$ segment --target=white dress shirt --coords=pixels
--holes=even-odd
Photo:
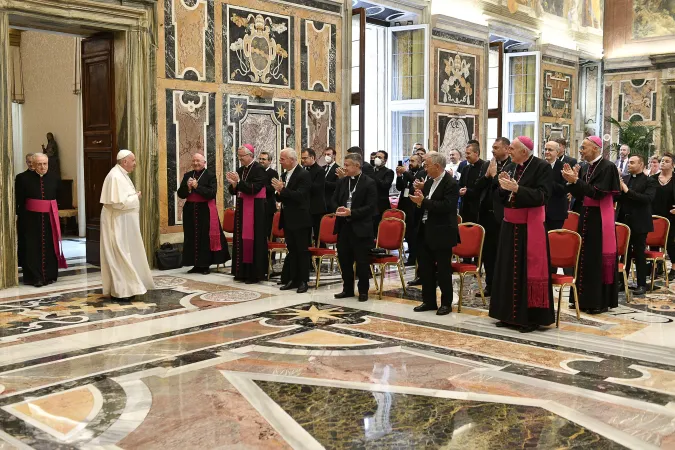
[[[433,195],[436,189],[445,175],[445,171],[443,173],[433,180],[428,196],[426,198],[430,199]],[[425,209],[422,220],[423,223],[425,223],[428,217],[428,210]]]

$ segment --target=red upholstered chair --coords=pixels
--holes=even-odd
[[[274,215],[270,240],[267,244],[268,246],[268,281],[271,275],[272,269],[272,257],[274,253],[284,254],[288,252],[287,247],[285,242],[278,242],[274,240],[277,239],[283,240],[285,237],[283,229],[279,229],[280,212],[276,212]]]
[[[662,262],[663,266],[666,286],[668,285],[668,271],[666,265],[665,253],[666,249],[668,233],[669,233],[670,223],[668,219],[664,217],[653,214],[652,218],[654,227],[654,231],[648,233],[646,243],[647,249],[645,253],[647,261],[652,263],[651,286],[652,291],[654,288],[654,281],[656,273],[656,266],[657,262]],[[648,250],[651,247],[658,247],[657,251]]]
[[[391,218],[396,218],[405,221],[406,219],[406,214],[404,211],[397,209],[386,209],[382,215],[382,219]]]
[[[619,257],[618,271],[623,274],[624,286],[627,304],[630,298],[630,292],[628,286],[628,282],[625,264],[628,258],[629,243],[631,234],[630,228],[625,224],[617,222],[615,225],[615,230],[617,242],[617,253]]]
[[[461,313],[462,298],[462,294],[464,283],[464,278],[469,275],[475,276],[477,280],[483,304],[486,305],[482,284],[481,274],[479,269],[482,263],[482,253],[485,231],[482,226],[471,222],[458,224],[460,239],[460,243],[453,247],[453,257],[457,257],[457,261],[461,261],[461,258],[477,258],[477,265],[455,262],[451,264],[452,270],[460,276],[460,285],[458,297],[458,313]]]
[[[576,280],[580,253],[582,242],[582,238],[577,232],[564,229],[558,230],[552,230],[548,232],[548,238],[550,250],[550,258],[551,266],[557,268],[574,268],[573,276],[555,273],[551,275],[552,285],[559,288],[558,301],[558,309],[556,321],[556,327],[559,327],[562,295],[565,287],[571,288],[570,295],[574,292],[577,319],[580,319],[579,302],[576,286]]]
[[[568,211],[568,215],[566,220],[564,222],[562,229],[563,229],[576,232],[578,231],[578,227],[580,216],[579,214],[573,211]]]
[[[376,247],[387,250],[387,254],[382,256],[370,256],[371,271],[373,271],[375,266],[379,267],[380,282],[378,286],[376,277],[374,275],[375,286],[379,291],[379,298],[382,298],[384,275],[386,268],[391,265],[396,266],[399,274],[404,294],[407,294],[403,274],[404,264],[402,259],[403,251],[403,243],[406,227],[405,221],[395,218],[386,218],[381,221],[378,228],[378,233],[376,243]],[[398,256],[390,254],[393,251],[398,251]]]
[[[322,217],[320,227],[319,236],[317,240],[317,247],[310,247],[309,250],[312,260],[316,270],[316,277],[315,288],[318,289],[320,281],[321,267],[324,259],[335,260],[337,261],[337,253],[335,249],[323,248],[320,247],[321,243],[329,245],[337,245],[337,234],[334,234],[334,230],[336,218],[336,214],[327,214]],[[338,261],[338,269],[341,269]]]

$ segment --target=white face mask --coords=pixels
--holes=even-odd
[[[324,158],[326,163],[329,164],[332,162],[332,157],[328,155],[325,155]]]
[[[376,157],[374,161],[375,166],[377,166],[377,167],[381,166],[383,162],[381,158],[377,157]]]

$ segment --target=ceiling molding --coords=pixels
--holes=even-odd
[[[446,31],[471,37],[487,41],[489,37],[489,30],[488,26],[482,25],[456,18],[439,14],[432,15],[431,22],[432,28],[437,28]]]

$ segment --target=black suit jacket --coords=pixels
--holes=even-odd
[[[357,183],[349,177],[345,177],[338,181],[336,190],[334,194],[333,200],[338,206],[346,206],[349,196],[350,182],[351,180],[351,187],[354,191],[352,198],[351,217],[337,217],[334,230],[334,233],[339,234],[345,223],[349,222],[355,235],[360,238],[367,238],[374,239],[373,220],[373,213],[376,209],[377,190],[375,181],[371,178],[362,173]]]
[[[279,178],[278,172],[270,167],[266,170],[267,180],[265,187],[266,191],[266,213],[269,215],[273,215],[277,211],[276,206],[276,202],[275,191],[271,184],[271,180],[275,178]]]
[[[282,203],[279,225],[280,229],[295,230],[312,227],[312,219],[310,213],[310,201],[311,179],[309,172],[303,169],[301,165],[297,165],[290,179],[287,183],[288,173],[282,174],[282,181],[287,184],[277,195],[277,199]]]
[[[325,214],[326,210],[325,185],[325,172],[322,167],[316,163],[307,169],[303,169],[310,175],[311,182],[310,197],[310,213],[313,215]]]
[[[422,203],[420,217],[423,218],[424,212],[428,212],[427,220],[420,229],[420,238],[423,237],[427,245],[431,248],[450,251],[458,243],[457,204],[459,196],[459,187],[455,179],[447,173],[444,173],[443,177],[436,189],[431,197],[428,196],[434,180],[430,178],[426,181],[423,191],[425,197]]]
[[[368,162],[367,161],[363,161],[362,168],[362,173],[372,178],[374,177],[374,169],[372,165]]]
[[[339,178],[337,176],[336,171],[340,166],[335,162],[326,173],[325,169],[324,170],[325,188],[324,188],[326,204],[328,213],[335,213],[337,206],[333,202],[333,195],[335,191]]]
[[[557,158],[564,164],[569,164],[572,168],[578,164],[578,161],[574,158],[565,154],[562,158]]]
[[[651,204],[655,197],[657,188],[655,179],[641,173],[636,176],[628,175],[622,177],[624,182],[629,188],[628,192],[622,192],[617,199],[617,220],[629,226],[633,233],[645,234],[653,230],[652,213]]]
[[[410,222],[415,215],[416,205],[407,197],[405,197],[405,189],[409,189],[409,195],[413,195],[415,191],[414,188],[414,181],[420,179],[419,177],[425,176],[426,172],[421,167],[415,171],[411,170],[406,171],[401,175],[396,177],[396,189],[400,192],[397,209],[403,210],[406,214],[406,222]]]
[[[391,208],[389,198],[389,192],[394,181],[395,175],[394,171],[386,167],[382,167],[374,171],[373,179],[376,183],[377,189],[377,208],[380,215],[386,210]]]
[[[499,190],[500,186],[498,180],[498,176],[504,168],[510,164],[510,157],[508,157],[502,164],[497,166],[497,173],[495,177],[489,178],[485,176],[490,165],[490,161],[484,161],[479,173],[479,176],[475,183],[475,188],[480,191],[479,220],[480,221],[483,215],[492,213],[495,217],[496,221],[500,224],[503,219],[504,213],[504,207],[499,196]]]
[[[562,175],[562,171],[564,163],[557,159],[552,169],[552,191],[546,209],[546,219],[558,221],[566,219],[568,214],[569,202],[567,197],[566,182]]]
[[[460,212],[465,222],[478,220],[477,219],[480,203],[480,190],[476,188],[475,184],[478,179],[480,172],[484,162],[479,159],[474,165],[466,164],[461,170],[461,177],[459,183],[459,188],[468,188],[462,199],[460,207]]]

